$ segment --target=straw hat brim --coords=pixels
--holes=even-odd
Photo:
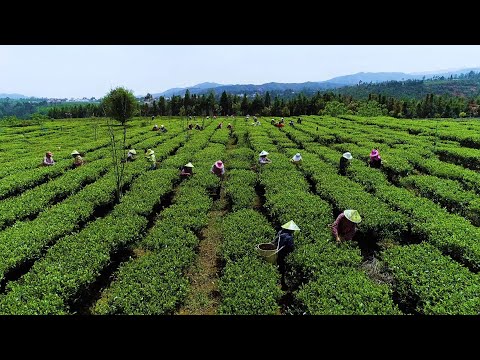
[[[301,229],[293,222],[293,220],[290,221],[282,225],[281,227],[284,229],[298,231]]]
[[[355,223],[359,223],[362,221],[361,217],[358,212],[359,211],[353,210],[345,210],[344,213],[345,217],[350,221]]]

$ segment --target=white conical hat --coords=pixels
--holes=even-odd
[[[134,155],[136,155],[137,154],[135,149],[130,149],[129,152]]]
[[[301,229],[293,222],[295,221],[291,220],[290,221],[282,225],[281,227],[288,230],[295,230],[299,231]]]
[[[269,153],[263,150],[259,155],[260,156],[265,156],[269,154]]]
[[[299,161],[303,159],[302,158],[300,154],[301,153],[297,153],[292,159],[295,161]]]
[[[357,210],[349,209],[348,210],[344,210],[344,214],[347,219],[355,223],[360,223],[362,219],[358,211]]]
[[[146,155],[146,156],[150,156],[150,155],[154,154],[154,151],[150,149],[148,149]]]
[[[75,150],[70,154],[73,155],[80,155],[80,153],[76,150]]]
[[[347,152],[342,155],[342,156],[347,159],[350,160],[353,158],[353,157],[350,152]]]
[[[194,167],[192,163],[190,162],[185,165],[183,166],[193,168]]]

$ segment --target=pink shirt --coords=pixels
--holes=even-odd
[[[356,226],[357,225],[346,218],[343,212],[342,212],[337,218],[333,224],[332,225],[332,232],[334,236],[335,237],[340,236],[342,239],[347,240],[351,240],[354,236],[357,230]]]
[[[49,157],[45,156],[43,162],[46,165],[52,165],[56,162],[53,159],[53,157]]]
[[[211,169],[211,172],[217,175],[218,176],[223,175],[225,171],[225,168],[224,167],[220,169],[214,165],[213,165]]]

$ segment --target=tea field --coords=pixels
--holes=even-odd
[[[133,118],[127,130],[127,147],[137,149],[137,160],[126,164],[122,201],[115,202],[115,177],[112,164],[110,139],[104,119],[75,119],[48,121],[36,126],[0,126],[0,314],[125,314],[180,315],[184,314],[311,315],[480,314],[480,171],[480,122],[476,120],[402,120],[384,117],[375,118],[307,116],[293,126],[274,127],[268,118],[260,118],[261,127],[242,117],[203,119],[204,130],[188,130],[185,118]],[[257,255],[255,245],[271,241],[282,224],[292,219],[302,230],[295,234],[295,250],[287,257],[286,286],[282,288],[278,268]],[[354,240],[336,244],[329,226],[344,209],[357,209],[363,217]],[[380,170],[367,166],[371,148],[379,148],[384,164]],[[354,155],[345,177],[337,173],[339,158],[347,151]],[[149,172],[143,150],[154,149],[158,168]],[[210,173],[211,165],[221,158],[227,171],[222,179]],[[190,161],[194,166],[194,175],[187,179],[179,179],[180,167]],[[70,154],[74,149],[84,154],[85,164],[75,169]],[[54,152],[55,166],[40,167],[45,151]],[[266,149],[273,163],[258,166],[258,153]],[[300,151],[304,162],[296,167],[289,160]],[[154,123],[166,125],[167,133],[151,131]],[[225,126],[232,122],[232,132]]]

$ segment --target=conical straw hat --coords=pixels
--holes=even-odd
[[[353,158],[353,157],[350,152],[347,152],[342,155],[342,156],[347,159],[350,160]]]
[[[300,154],[301,153],[297,153],[292,159],[295,161],[299,161],[303,159],[302,158]]]
[[[293,220],[290,221],[282,225],[281,227],[288,230],[294,230],[299,231],[300,229],[294,222]]]
[[[349,209],[344,211],[344,214],[347,219],[355,223],[360,223],[362,219],[358,211]]]

